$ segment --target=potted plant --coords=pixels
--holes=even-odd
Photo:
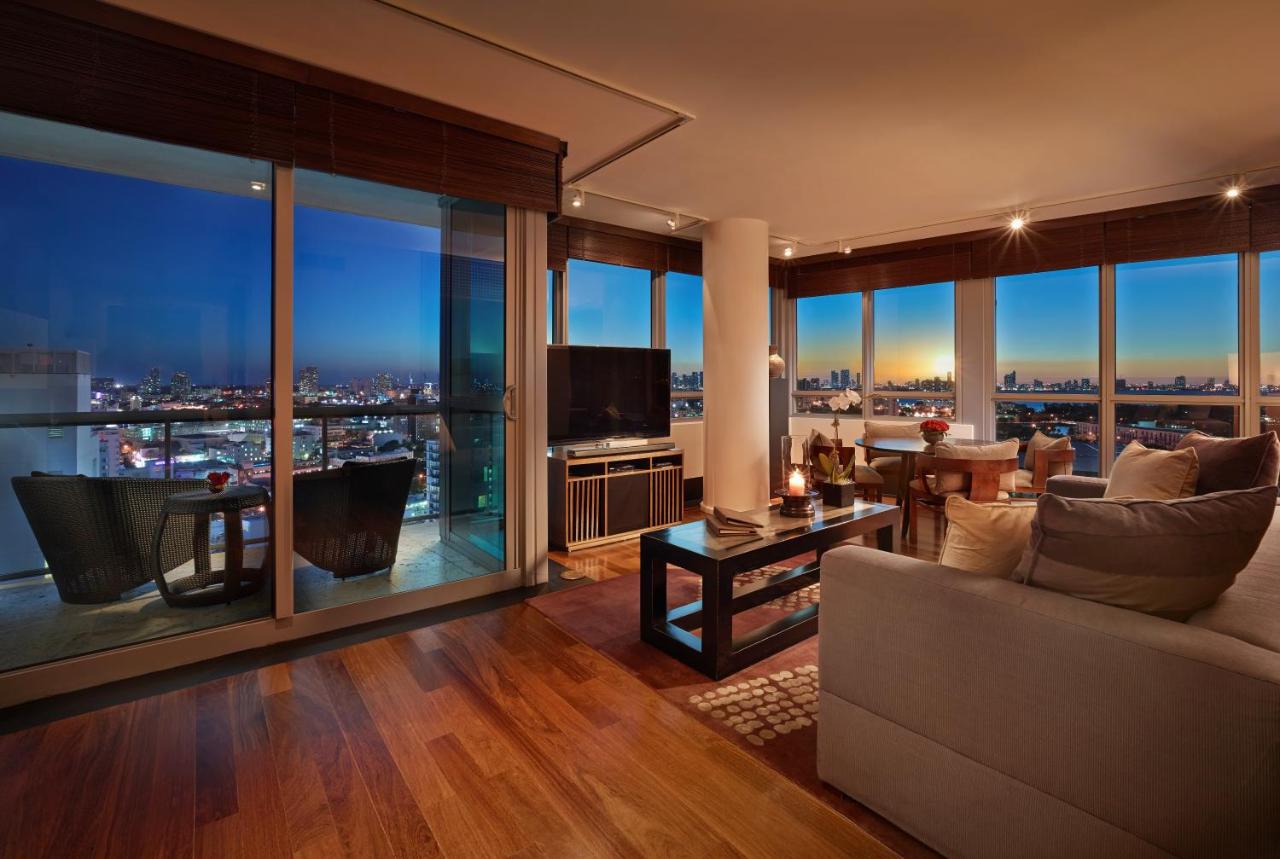
[[[843,507],[852,505],[856,498],[857,487],[853,477],[855,466],[854,456],[852,450],[847,463],[841,462],[841,449],[837,445],[829,453],[823,452],[818,454],[818,464],[823,476],[821,494],[824,505],[830,507]]]
[[[933,445],[943,440],[949,432],[950,428],[949,424],[943,420],[934,418],[922,421],[920,425],[920,434],[925,443],[929,445]]]
[[[860,394],[855,391],[847,389],[829,398],[828,403],[833,415],[833,443],[838,449],[840,445],[839,428],[839,413],[861,404],[862,398]]]

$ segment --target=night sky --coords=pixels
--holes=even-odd
[[[269,200],[202,190],[0,156],[0,260],[0,348],[23,347],[84,350],[91,355],[92,374],[136,384],[154,365],[165,381],[179,369],[190,374],[195,384],[262,384],[270,370],[271,220]],[[402,379],[437,380],[439,368],[440,314],[439,228],[298,206],[295,219],[295,367],[316,365],[323,383],[335,384],[388,372]],[[472,345],[477,350],[501,354],[502,309],[481,301],[473,310]]]

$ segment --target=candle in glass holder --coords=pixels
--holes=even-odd
[[[788,483],[788,494],[796,496],[804,495],[806,490],[805,479],[799,470],[795,469],[789,478]]]

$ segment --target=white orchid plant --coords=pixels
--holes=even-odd
[[[839,414],[862,404],[862,396],[854,390],[847,389],[828,399],[828,405],[833,415],[833,438],[839,440]]]

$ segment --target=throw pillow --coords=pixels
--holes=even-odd
[[[1078,597],[1181,621],[1215,601],[1234,581],[1236,574],[1249,564],[1275,514],[1276,494],[1273,488],[1263,487],[1167,501],[1132,499],[1072,499],[1049,495],[1040,496],[1031,529],[1031,541],[1012,579]]]
[[[1030,538],[1031,524],[1037,509],[1033,504],[1008,505],[1003,503],[979,504],[954,496],[946,499],[945,510],[948,525],[939,561],[942,565],[986,576],[1007,577],[1016,569]]]
[[[1260,486],[1275,486],[1280,475],[1280,441],[1275,432],[1268,432],[1249,438],[1219,438],[1197,431],[1186,435],[1177,446],[1178,451],[1190,448],[1196,450],[1199,467],[1196,494],[1206,494],[1219,491],[1245,489]]]
[[[960,445],[945,441],[937,443],[934,447],[933,458],[938,459],[1001,460],[1017,460],[1020,445],[1017,439],[1009,439],[1003,442],[983,445]],[[933,485],[933,491],[938,494],[953,491],[964,491],[967,487],[967,475],[956,472],[939,471]],[[1013,470],[1000,475],[1000,490],[1007,492],[1015,491],[1015,474]]]
[[[1194,448],[1171,451],[1149,449],[1135,441],[1130,441],[1114,465],[1103,498],[1125,497],[1152,500],[1169,500],[1191,496],[1195,491],[1198,474],[1198,457]]]
[[[1025,450],[1023,469],[1034,473],[1036,456],[1040,450],[1071,450],[1070,438],[1066,436],[1050,436],[1036,429]],[[1051,463],[1047,476],[1053,476],[1061,474],[1070,474],[1072,469],[1070,463]]]

